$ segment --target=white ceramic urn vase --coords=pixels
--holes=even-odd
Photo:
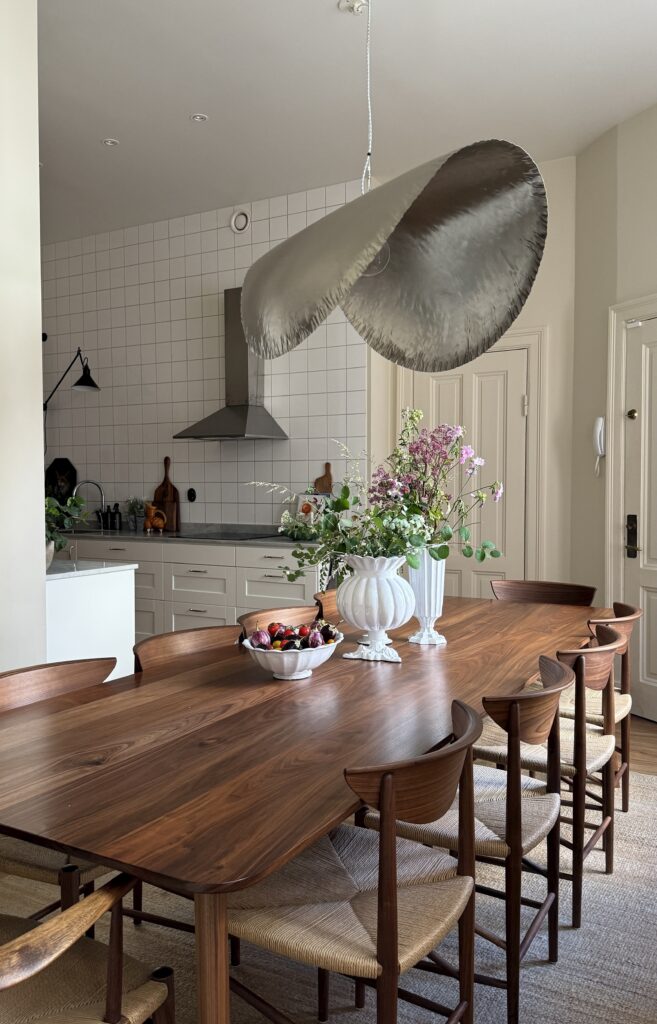
[[[359,647],[358,651],[342,655],[346,658],[374,661],[401,661],[400,656],[392,646],[387,646],[386,630],[397,628],[409,620],[414,613],[415,599],[409,583],[398,573],[405,561],[404,557],[351,556],[346,560],[354,572],[338,588],[336,596],[338,609],[342,619],[368,633],[368,644]]]
[[[423,645],[443,645],[447,643],[446,638],[434,629],[435,621],[442,615],[445,581],[445,559],[437,560],[431,557],[425,547],[420,556],[420,566],[417,570],[409,567],[408,574],[410,583],[415,599],[415,610],[414,614],[420,625],[420,629],[409,638],[411,643]]]

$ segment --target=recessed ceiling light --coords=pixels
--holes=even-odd
[[[194,113],[190,115],[190,120],[194,121],[199,123],[208,121],[208,115],[203,113]]]
[[[102,141],[105,146],[112,147],[119,145],[119,140],[114,138],[106,138],[102,140]]]

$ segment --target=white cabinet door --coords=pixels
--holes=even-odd
[[[636,537],[631,548],[626,546],[624,564],[624,601],[643,609],[644,614],[633,634],[632,654],[633,682],[633,711],[640,716],[657,721],[657,321],[650,320],[628,332],[626,372],[625,413],[636,412],[624,419],[625,431],[625,516],[636,516]]]
[[[446,594],[453,596],[491,598],[490,579],[525,577],[525,488],[527,364],[526,349],[491,351],[460,368],[438,374],[414,373],[414,405],[424,411],[424,425],[432,427],[442,423],[461,424],[466,428],[468,441],[487,462],[475,479],[485,483],[503,480],[505,491],[502,501],[497,504],[488,499],[471,531],[473,546],[486,539],[494,541],[503,554],[501,558],[480,563],[464,558],[453,550],[446,567]]]
[[[314,604],[314,594],[318,589],[318,570],[309,570],[304,576],[293,582],[289,582],[283,572],[276,567],[262,569],[237,566],[237,594],[236,603],[241,607],[254,610],[268,608],[302,606]]]
[[[165,631],[172,631],[226,625],[234,625],[236,621],[236,610],[234,606],[225,606],[195,602],[176,602],[166,601],[164,605],[165,611]]]
[[[137,642],[153,635],[161,634],[165,631],[164,622],[164,602],[160,600],[151,600],[138,597],[135,602],[135,637]]]

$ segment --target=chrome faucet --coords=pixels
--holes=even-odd
[[[87,479],[78,482],[73,489],[72,496],[75,497],[82,486],[86,484],[90,484],[98,488],[100,494],[101,504],[101,511],[105,510],[105,497],[103,489],[100,483],[96,481]]]

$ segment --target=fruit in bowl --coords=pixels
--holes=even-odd
[[[290,626],[277,622],[270,623],[266,629],[258,628],[243,643],[257,664],[273,672],[274,678],[281,679],[300,679],[309,677],[313,670],[328,660],[343,637],[336,627],[321,618],[310,623],[297,626]]]

